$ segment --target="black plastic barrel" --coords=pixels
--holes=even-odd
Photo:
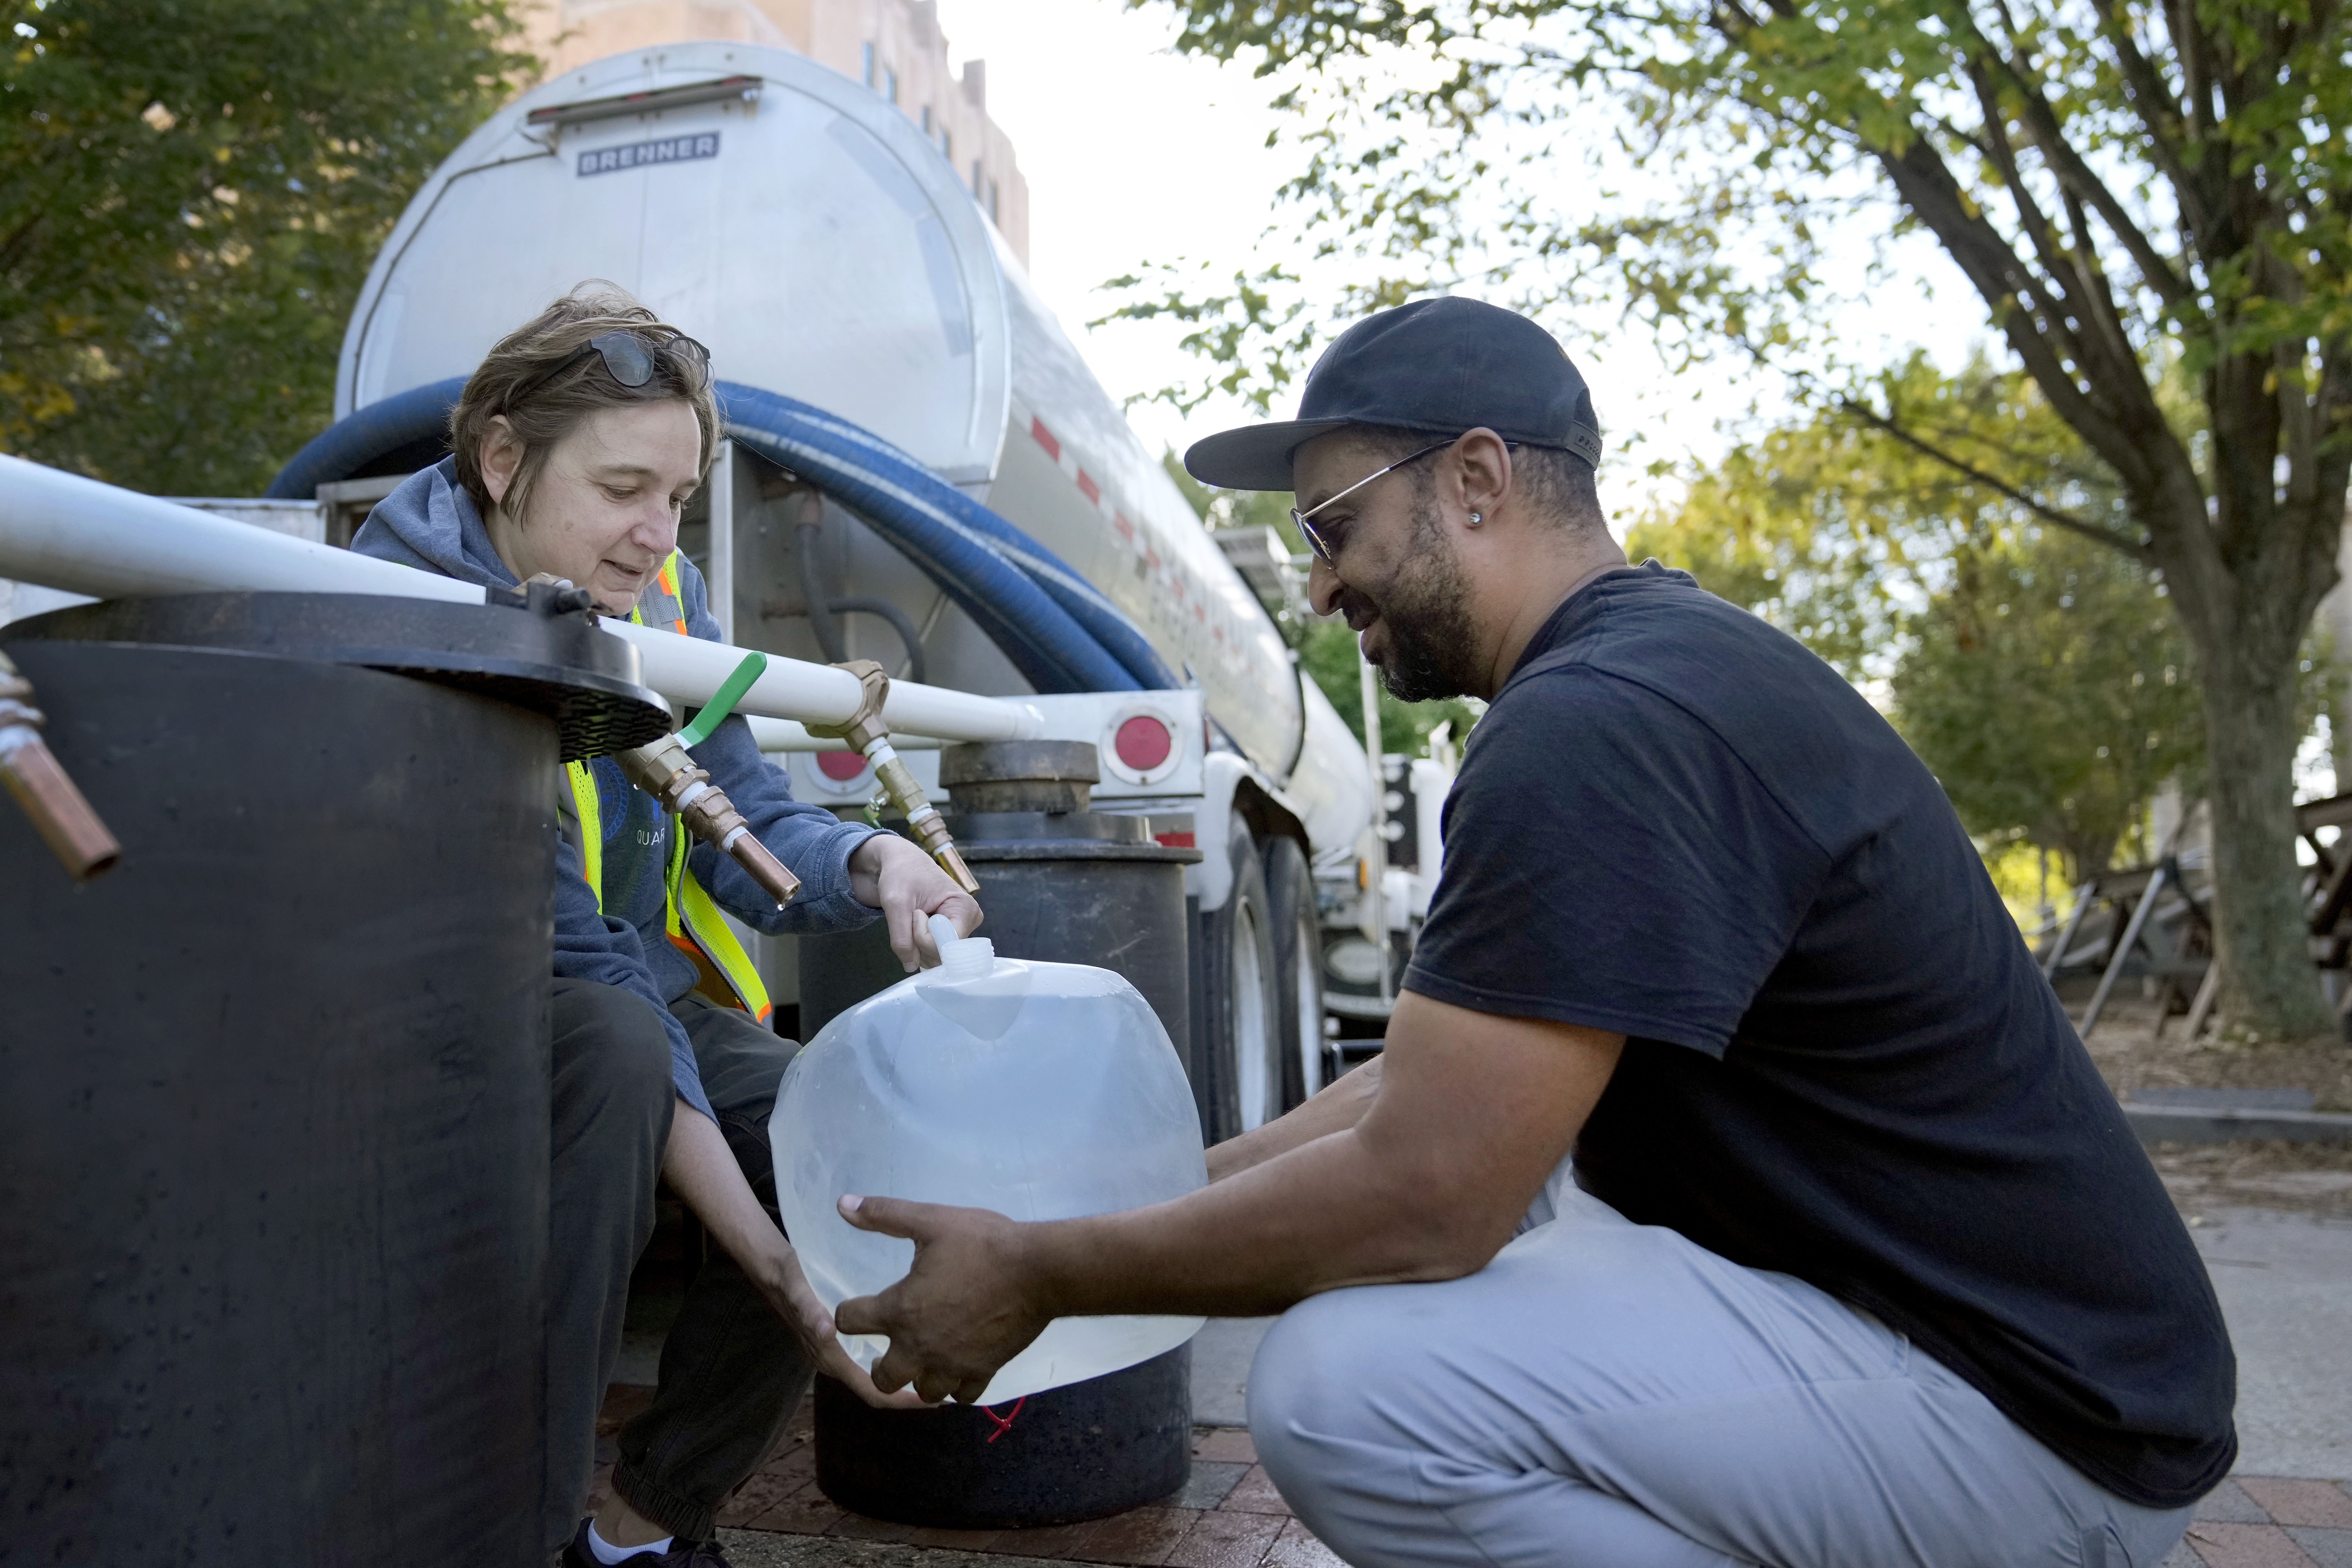
[[[581,616],[341,596],[223,595],[79,608],[0,628],[0,643],[36,687],[52,749],[124,847],[120,866],[84,889],[72,886],[20,815],[0,797],[0,1556],[46,1565],[536,1563],[543,1464],[541,1290],[547,1240],[549,981],[557,756],[587,734],[635,735],[664,719]],[[339,652],[414,673],[336,662]]]
[[[818,1378],[814,1408],[817,1485],[835,1503],[852,1511],[899,1523],[969,1529],[1034,1527],[1099,1517],[1157,1500],[1182,1485],[1189,1472],[1191,1434],[1189,1344],[1135,1366],[991,1409],[948,1406],[918,1412],[873,1410],[834,1379]],[[947,824],[981,883],[986,935],[1000,956],[1096,965],[1121,974],[1144,995],[1180,1049],[1188,1034],[1189,973],[1182,867],[1200,853],[1152,843],[1144,817],[1078,811],[950,814]],[[835,1014],[905,976],[877,928],[800,941],[803,1029],[811,1039]],[[1015,748],[961,748],[1001,756]]]

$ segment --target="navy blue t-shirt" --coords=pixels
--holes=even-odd
[[[1629,1036],[1619,1067],[1575,1145],[1580,1184],[1636,1222],[1666,1226],[1740,1265],[1790,1273],[1878,1316],[1979,1389],[2023,1428],[2113,1492],[2149,1507],[2180,1506],[2216,1485],[2234,1459],[2234,1361],[2215,1297],[2185,1226],[2028,951],[1938,784],[1880,715],[1837,674],[1788,637],[1653,563],[1596,578],[1554,614],[1475,730],[1444,812],[1444,873],[1404,987],[1435,1000],[1491,1014],[1559,1020]]]

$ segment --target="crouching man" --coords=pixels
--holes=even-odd
[[[1340,336],[1307,379],[1299,420],[1220,434],[1187,454],[1193,475],[1220,486],[1297,491],[1318,613],[1343,613],[1398,697],[1490,699],[1446,807],[1444,872],[1379,1060],[1278,1121],[1213,1151],[1207,1188],[1154,1209],[1026,1226],[985,1212],[845,1195],[852,1223],[917,1241],[908,1278],[836,1313],[844,1331],[888,1335],[876,1385],[965,1399],[1055,1315],[1280,1312],[1250,1376],[1251,1426],[1262,1460],[1299,1517],[1351,1563],[1702,1568],[2155,1568],[2234,1458],[2232,1355],[2210,1286],[2182,1224],[2025,947],[1936,781],[1860,695],[1794,641],[1654,563],[1630,568],[1604,528],[1593,485],[1600,439],[1585,384],[1533,322],[1465,300],[1434,300],[1380,313]]]

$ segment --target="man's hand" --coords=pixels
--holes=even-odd
[[[862,1227],[915,1240],[918,1252],[908,1278],[876,1296],[842,1302],[835,1316],[848,1331],[889,1336],[892,1348],[875,1368],[877,1387],[913,1385],[927,1396],[976,1397],[991,1375],[1057,1316],[1144,1314],[1249,1317],[1281,1312],[1310,1294],[1350,1286],[1451,1279],[1483,1268],[1509,1239],[1530,1201],[1567,1152],[1616,1068],[1624,1037],[1580,1026],[1478,1014],[1408,992],[1398,999],[1379,1075],[1352,1075],[1261,1138],[1240,1140],[1212,1166],[1219,1178],[1194,1193],[1143,1209],[1022,1225],[984,1211],[868,1198],[844,1216]]]
[[[873,1385],[886,1395],[911,1384],[916,1394],[932,1404],[950,1397],[967,1405],[976,1403],[994,1373],[1043,1331],[1054,1317],[1024,1264],[1020,1226],[992,1211],[845,1194],[838,1205],[845,1220],[861,1229],[915,1241],[916,1251],[909,1275],[877,1295],[843,1300],[837,1317],[844,1332],[887,1336],[891,1347],[873,1368]]]
[[[945,915],[954,922],[959,935],[969,936],[984,919],[977,901],[959,888],[919,847],[887,830],[866,839],[852,854],[848,862],[853,895],[863,903],[883,910],[893,951],[908,973],[937,965],[941,960],[927,926],[929,915]]]

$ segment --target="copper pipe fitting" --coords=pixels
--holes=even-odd
[[[121,847],[37,733],[45,717],[31,702],[33,689],[5,655],[0,655],[0,778],[68,875],[83,883],[112,868],[121,857]]]
[[[709,783],[709,773],[696,763],[675,734],[617,754],[616,759],[632,783],[656,798],[666,809],[677,815],[685,829],[730,855],[770,896],[779,910],[788,903],[801,886],[800,880],[762,844],[723,791]]]
[[[858,677],[863,689],[860,708],[851,719],[840,724],[803,724],[812,736],[844,740],[869,761],[884,791],[906,816],[909,829],[922,847],[961,890],[976,897],[981,887],[954,845],[942,818],[890,744],[883,710],[888,689],[888,677],[877,661],[856,659],[836,666]]]

